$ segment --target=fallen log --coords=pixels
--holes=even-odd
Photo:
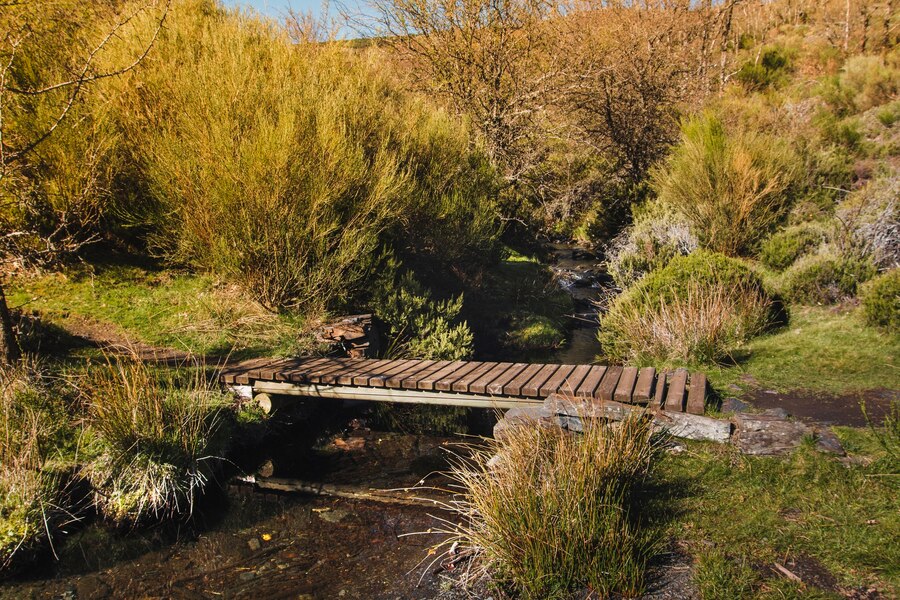
[[[332,484],[316,482],[310,482],[297,479],[266,477],[250,477],[239,479],[246,483],[251,483],[261,490],[298,493],[317,496],[323,496],[411,506],[436,506],[442,504],[443,500],[408,495],[417,488],[403,488],[395,490],[382,490],[342,484]]]

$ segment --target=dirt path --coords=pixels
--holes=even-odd
[[[787,392],[776,392],[752,387],[740,399],[761,410],[782,408],[790,415],[808,423],[860,427],[868,425],[860,404],[864,403],[869,418],[875,425],[880,425],[889,411],[891,402],[900,400],[900,390],[879,389],[867,390],[845,395],[840,395],[802,390]]]

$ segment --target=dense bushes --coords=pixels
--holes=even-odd
[[[722,122],[712,113],[705,113],[683,123],[682,137],[663,167],[655,171],[654,180],[660,199],[686,217],[704,247],[733,256],[747,253],[782,219],[788,207],[788,190],[794,177],[796,159],[787,145],[778,139],[751,132],[727,132]]]
[[[94,451],[97,456],[90,465],[87,475],[95,489],[95,503],[106,516],[115,521],[129,523],[189,514],[196,499],[206,486],[208,479],[221,465],[216,462],[222,455],[224,440],[218,436],[228,396],[205,381],[202,370],[153,372],[146,364],[136,360],[122,359],[93,371],[89,388],[89,425],[92,436],[96,438]]]
[[[375,272],[383,248],[393,249],[414,268],[423,263],[436,270],[472,271],[494,258],[495,216],[490,200],[494,178],[486,159],[470,150],[466,128],[397,87],[373,51],[348,53],[336,45],[292,44],[280,31],[251,18],[209,7],[206,3],[183,3],[172,16],[141,72],[122,80],[121,126],[134,141],[129,150],[139,168],[139,183],[153,202],[154,210],[132,215],[151,224],[153,247],[172,261],[218,272],[240,282],[268,307],[310,310],[352,299]]]
[[[639,595],[643,589],[645,569],[655,550],[656,538],[637,522],[638,515],[631,510],[634,492],[651,473],[659,447],[652,434],[652,422],[637,416],[611,428],[598,422],[578,436],[558,428],[539,427],[532,423],[506,430],[500,441],[491,441],[487,448],[476,449],[473,457],[459,460],[450,474],[463,489],[463,497],[452,505],[463,521],[451,530],[447,545],[458,543],[458,552],[473,552],[476,563],[463,574],[464,584],[486,577],[522,599],[568,598],[571,593],[587,588],[602,597]]]
[[[825,249],[820,253],[808,255],[800,259],[784,272],[780,286],[782,292],[786,298],[796,302],[810,304],[830,304],[855,296],[858,286],[875,275],[877,268],[867,259],[843,255]]]
[[[761,244],[759,258],[762,263],[775,270],[784,270],[792,264],[801,256],[818,247],[826,239],[825,232],[821,226],[810,223],[804,223],[796,226],[789,227],[772,235]]]
[[[713,362],[724,359],[733,348],[774,324],[778,318],[778,308],[758,277],[743,263],[720,254],[707,251],[698,251],[690,255],[673,258],[665,267],[651,272],[617,298],[601,321],[600,340],[605,354],[616,360],[643,363],[654,361]]]
[[[866,321],[869,325],[881,327],[890,332],[900,332],[900,269],[893,269],[874,278],[863,286],[861,292],[863,311]]]
[[[751,91],[761,90],[779,83],[783,81],[790,66],[790,60],[784,48],[768,48],[754,59],[743,64],[734,77]]]

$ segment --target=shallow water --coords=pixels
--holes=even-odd
[[[58,560],[48,560],[38,569],[0,587],[0,598],[320,598],[325,599],[454,598],[443,572],[436,575],[429,549],[446,537],[429,531],[441,527],[440,519],[454,519],[437,506],[413,506],[260,491],[251,484],[231,485],[224,494],[207,502],[190,522],[168,527],[119,532],[98,521],[72,527],[72,533],[57,543]],[[319,432],[317,422],[301,411],[283,417],[262,453],[242,465],[245,470],[268,459],[274,464],[272,476],[341,485],[360,490],[406,488],[418,485],[427,488],[419,494],[442,502],[452,498],[447,481],[439,472],[447,469],[450,452],[474,440],[466,437],[407,434],[379,431],[368,426],[376,422],[366,405],[349,405],[335,414],[332,402],[324,429],[332,432],[313,446],[309,438]],[[595,257],[573,257],[573,247],[560,244],[552,248],[556,259],[552,266],[561,284],[577,301],[567,345],[540,360],[572,364],[591,363],[598,351],[595,302],[604,273]],[[483,414],[478,431],[489,431],[490,415]]]

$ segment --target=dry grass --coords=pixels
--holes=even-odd
[[[99,509],[110,518],[119,522],[136,522],[147,518],[158,519],[191,513],[195,500],[203,491],[211,474],[216,470],[221,440],[218,436],[227,397],[206,379],[202,369],[169,369],[158,373],[142,362],[128,358],[116,360],[109,358],[107,364],[95,369],[86,388],[89,405],[89,426],[99,445],[98,456],[86,471],[95,489],[95,501]]]
[[[604,597],[614,594],[632,597],[642,592],[647,562],[657,548],[655,535],[642,527],[631,507],[633,490],[650,474],[659,445],[648,420],[635,418],[613,426],[596,424],[587,428],[583,436],[530,423],[512,429],[499,441],[491,440],[486,447],[473,449],[473,456],[456,459],[451,475],[463,492],[449,507],[459,516],[459,523],[447,521],[449,556],[473,556],[460,581],[465,587],[487,580],[522,598],[561,598],[576,590],[590,589]]]
[[[755,290],[736,289],[722,284],[706,286],[693,283],[688,285],[685,293],[666,302],[640,302],[627,305],[617,316],[616,324],[621,336],[628,340],[631,355],[627,358],[637,364],[646,364],[664,362],[691,363],[717,363],[728,357],[737,346],[763,332],[767,326],[772,302]]]

